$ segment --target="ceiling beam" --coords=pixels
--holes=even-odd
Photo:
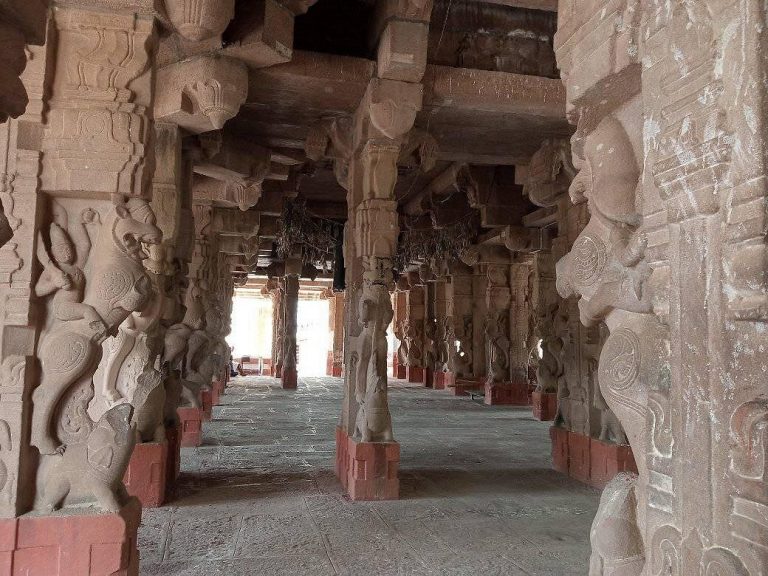
[[[556,12],[558,8],[558,0],[477,0],[481,2],[505,6]]]

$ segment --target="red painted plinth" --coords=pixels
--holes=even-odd
[[[393,357],[392,372],[392,377],[395,378],[399,378],[398,374],[399,362],[397,354],[397,352],[396,351]]]
[[[568,475],[569,469],[569,443],[568,441],[569,431],[563,428],[552,426],[550,429],[550,434],[552,445],[552,452],[553,468],[557,471]]]
[[[334,363],[333,366],[331,375],[338,378],[342,377],[343,373],[343,365],[340,363]]]
[[[181,430],[181,441],[180,443],[182,447],[199,447],[202,443],[202,428],[203,412],[200,408],[186,407],[184,408],[179,408],[176,410],[180,420]]]
[[[203,421],[210,421],[212,418],[213,394],[211,389],[203,390],[201,392],[201,402],[203,417]]]
[[[470,391],[478,391],[482,389],[482,384],[476,380],[467,378],[455,378],[454,376],[452,384],[450,381],[446,384],[453,392],[454,396],[465,396],[469,395]]]
[[[297,373],[296,369],[283,369],[281,378],[282,382],[282,388],[292,390],[297,389]]]
[[[446,372],[439,371],[434,373],[433,384],[433,388],[436,390],[444,390],[446,387]]]
[[[133,499],[117,514],[100,514],[91,512],[59,514],[42,516],[28,515],[18,518],[0,520],[0,575],[16,576],[139,576],[139,553],[137,547],[137,532],[141,518],[141,506],[138,500]]]
[[[212,382],[213,400],[213,405],[220,405],[221,401],[221,397],[224,395],[226,387],[226,382],[223,378]]]
[[[399,379],[403,380],[407,379],[408,375],[408,371],[407,366],[398,365],[397,367],[396,378]]]
[[[585,435],[569,432],[568,442],[569,444],[569,465],[568,472],[571,477],[585,483],[589,483],[590,478],[591,462],[590,450],[591,446],[591,438]]]
[[[611,444],[578,433],[570,432],[558,427],[551,427],[550,432],[552,446],[553,468],[558,471],[565,473],[575,479],[599,489],[603,489],[608,482],[618,473],[628,471],[637,472],[636,464],[630,446]]]
[[[407,378],[408,382],[413,383],[424,383],[425,379],[424,368],[419,366],[407,366]]]
[[[526,406],[530,404],[528,393],[528,385],[519,383],[494,383],[496,384],[485,383],[485,392],[484,403],[487,405],[503,405]]]
[[[333,351],[329,351],[327,354],[326,365],[326,375],[331,376],[333,376]]]
[[[171,500],[175,495],[176,483],[180,473],[181,424],[173,426],[166,426],[166,439],[168,447],[166,465],[166,486],[165,501]]]
[[[630,446],[626,445],[618,445],[603,442],[597,439],[591,438],[590,454],[591,466],[589,484],[596,488],[601,489],[620,472],[633,472],[637,473],[637,466]]]
[[[427,388],[434,388],[434,383],[435,371],[429,368],[424,368],[424,383]]]
[[[166,490],[166,471],[168,455],[168,442],[141,443],[136,444],[123,480],[129,494],[138,498],[144,508],[152,508],[161,506],[164,502]]]
[[[336,458],[335,471],[344,489],[352,500],[362,501],[399,499],[399,481],[398,476],[400,448],[398,443],[363,443],[349,437],[343,428],[336,427]]]
[[[554,421],[557,409],[557,393],[551,393],[533,392],[532,395],[533,417],[538,420],[543,421]]]

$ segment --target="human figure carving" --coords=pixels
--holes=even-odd
[[[502,312],[491,312],[487,319],[485,329],[486,342],[488,347],[488,374],[487,379],[490,384],[508,381],[509,367],[509,340],[506,335],[505,324]]]
[[[360,320],[363,329],[358,339],[359,347],[358,361],[356,365],[356,399],[359,406],[356,421],[356,435],[364,442],[390,442],[394,441],[387,397],[387,348],[386,331],[393,317],[389,294],[385,285],[373,284],[364,287],[360,305]]]

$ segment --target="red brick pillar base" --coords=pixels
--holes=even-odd
[[[434,390],[444,390],[446,387],[446,372],[438,371],[434,373],[433,386]]]
[[[180,420],[181,432],[181,440],[180,445],[183,447],[199,447],[202,443],[202,426],[203,412],[200,408],[188,407],[176,409]]]
[[[212,384],[213,401],[212,404],[216,406],[221,404],[221,397],[224,395],[226,387],[226,382],[223,378],[218,380],[215,380]]]
[[[637,472],[636,464],[630,446],[607,443],[590,437],[553,426],[550,430],[552,445],[553,469],[566,474],[575,479],[599,489],[603,489],[608,482],[619,472]]]
[[[408,370],[407,366],[399,365],[397,367],[396,378],[399,379],[403,380],[407,379],[408,375]]]
[[[385,443],[369,443],[359,442],[348,436],[342,428],[337,427],[336,438],[337,445],[336,460],[336,472],[344,489],[353,501],[399,500],[399,483],[398,474],[400,454],[400,447],[397,442]]]
[[[172,500],[175,495],[176,484],[180,473],[180,459],[181,437],[181,424],[166,427],[166,439],[168,447],[166,465],[166,487],[165,502]]]
[[[526,406],[530,405],[527,383],[497,383],[493,384],[486,382],[484,402],[487,405],[503,405]]]
[[[392,373],[392,377],[395,378],[399,378],[398,373],[399,366],[399,362],[396,350],[393,358]]]
[[[476,380],[468,378],[456,378],[453,374],[449,373],[450,375],[446,382],[446,386],[450,389],[455,396],[465,396],[469,395],[470,391],[478,391],[482,389],[482,384]]]
[[[136,444],[123,480],[129,495],[137,497],[144,508],[152,508],[161,506],[164,502],[166,491],[166,475],[168,455],[168,444],[166,440],[162,442],[144,443]]]
[[[554,421],[557,410],[557,393],[549,393],[537,392],[533,391],[532,395],[533,417],[538,420],[543,421]]]
[[[434,383],[435,373],[434,369],[426,368],[424,370],[424,381],[425,387],[430,388],[434,388]]]
[[[282,382],[282,388],[285,389],[293,390],[297,389],[297,373],[296,369],[283,369],[281,378]]]
[[[568,430],[553,425],[550,429],[550,434],[552,446],[552,452],[553,468],[557,471],[568,475],[569,468],[569,455]]]
[[[407,374],[407,378],[408,382],[413,383],[424,383],[424,368],[419,366],[408,366],[406,370]]]
[[[326,366],[326,375],[329,376],[333,376],[333,367],[334,365],[333,360],[334,354],[333,356],[333,351],[328,351],[327,355]]]
[[[139,576],[139,553],[137,547],[137,532],[141,518],[141,506],[137,499],[132,499],[116,514],[95,513],[85,510],[74,513],[64,513],[42,516],[29,515],[20,518],[0,520],[0,575],[51,576]]]
[[[213,394],[212,390],[210,389],[203,389],[201,392],[201,403],[203,418],[204,421],[210,421],[212,418]]]
[[[333,364],[332,375],[334,377],[341,378],[343,374],[343,365],[340,363],[335,363]]]

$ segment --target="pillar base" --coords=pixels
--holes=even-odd
[[[166,488],[166,475],[168,455],[168,441],[163,442],[139,443],[135,446],[125,474],[123,480],[129,495],[134,496],[139,499],[143,508],[152,508],[161,506],[165,500]]]
[[[337,378],[341,378],[343,374],[343,365],[340,363],[334,363],[332,369],[332,376]]]
[[[446,372],[439,371],[434,372],[433,385],[434,390],[444,390],[446,387]]]
[[[557,426],[552,426],[550,429],[550,435],[552,446],[552,453],[553,469],[564,474],[568,474],[569,456],[568,430]]]
[[[183,447],[199,447],[202,443],[202,429],[203,411],[199,408],[189,407],[177,408],[177,413],[180,419],[181,433],[181,438],[180,445]]]
[[[205,421],[210,421],[212,418],[213,394],[213,391],[209,388],[210,389],[203,389],[201,392],[201,403],[203,418],[201,418]]]
[[[452,373],[447,373],[446,380],[446,387],[456,396],[465,396],[469,395],[471,391],[480,391],[482,388],[482,383],[476,380],[469,378],[462,378],[456,377],[456,375]]]
[[[533,417],[538,420],[543,421],[553,421],[555,418],[557,410],[557,393],[532,392]]]
[[[637,468],[630,446],[607,443],[578,433],[568,431],[558,427],[551,427],[550,432],[552,444],[553,468],[558,471],[564,473],[577,480],[601,490],[620,472],[632,472],[637,473]]]
[[[221,397],[224,395],[226,387],[226,383],[225,379],[220,379],[212,382],[213,401],[213,405],[221,405]]]
[[[396,442],[386,443],[360,442],[348,436],[343,428],[337,426],[336,437],[336,473],[341,483],[351,500],[360,501],[399,500],[399,484],[398,473],[400,454],[400,445]]]
[[[408,366],[406,370],[407,372],[407,378],[408,382],[413,383],[424,383],[425,381],[424,368],[419,366]]]
[[[180,472],[181,425],[166,426],[166,439],[168,447],[166,465],[166,473],[165,502],[172,500],[175,496],[176,485]]]
[[[110,514],[81,511],[61,513],[43,516],[31,514],[17,518],[0,520],[0,574],[38,576],[139,576],[139,553],[137,547],[137,532],[141,519],[141,506],[137,499],[131,499],[118,513]]]
[[[275,378],[282,378],[282,371],[283,373],[282,367],[278,366],[273,370],[273,374]]]
[[[426,368],[424,370],[424,383],[426,388],[434,388],[434,383],[435,373],[434,369]]]
[[[296,369],[283,369],[281,378],[282,382],[282,388],[285,389],[293,390],[297,389],[297,373]]]
[[[527,383],[523,384],[507,382],[502,383],[485,383],[485,392],[484,403],[487,405],[501,405],[524,406],[530,405]]]
[[[396,373],[395,377],[398,379],[404,380],[408,378],[408,373],[407,366],[398,365],[396,368]]]

